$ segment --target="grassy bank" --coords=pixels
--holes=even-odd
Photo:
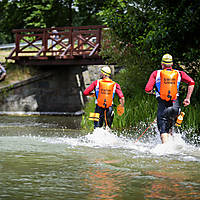
[[[8,57],[11,51],[12,50],[0,50],[0,61],[1,63],[5,63],[6,61],[6,57]],[[11,61],[10,60],[10,62],[11,62]]]
[[[7,63],[7,64],[3,66],[5,67],[7,75],[6,74],[6,79],[4,81],[0,82],[0,88],[17,82],[28,79],[37,74],[37,70],[35,68],[31,68],[26,66],[20,66],[13,63]]]
[[[7,73],[6,79],[4,81],[0,82],[0,87],[2,87],[15,83],[19,81],[25,80],[32,77],[33,76],[37,74],[37,70],[36,68],[32,68],[25,66],[21,66],[14,64],[14,62],[10,60],[6,64],[6,60],[5,58],[9,55],[11,50],[8,51],[4,50],[0,50],[0,61],[5,68]]]

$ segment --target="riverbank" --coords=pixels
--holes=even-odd
[[[0,82],[0,88],[2,88],[14,83],[28,79],[36,75],[37,74],[37,70],[36,68],[32,68],[25,66],[19,66],[15,64],[14,63],[14,62],[10,60],[6,63],[6,58],[10,53],[11,50],[8,51],[4,50],[0,50],[0,61],[5,68],[7,73],[6,79],[4,81]]]
[[[0,61],[1,63],[5,63],[6,61],[6,57],[8,57],[9,53],[10,55],[11,50],[0,50]]]

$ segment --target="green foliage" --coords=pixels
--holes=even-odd
[[[107,0],[102,1],[90,0],[84,1],[86,0],[75,0],[74,2],[74,6],[78,12],[76,14],[73,19],[74,25],[78,26],[85,25],[95,25],[102,24],[102,20],[101,22],[99,15],[98,17],[97,14],[102,8],[106,3]]]
[[[51,1],[47,0],[43,0],[43,1],[28,8],[31,12],[29,16],[28,15],[24,21],[26,25],[26,27],[31,27],[46,28],[46,17],[45,13],[52,9],[52,0]],[[21,8],[24,6],[25,8],[27,5],[25,2],[24,4],[18,3]]]
[[[108,58],[107,61],[109,63],[117,63],[117,65],[123,67],[124,69],[120,71],[120,75],[115,76],[115,81],[119,82],[126,97],[134,97],[135,94],[143,92],[147,81],[150,74],[155,67],[153,63],[149,57],[144,54],[142,54],[138,53],[132,45],[127,45],[123,42],[120,41],[118,36],[110,30],[105,30],[103,34],[103,38],[104,38],[102,45],[102,49],[101,54],[104,58]]]
[[[7,36],[4,34],[6,33],[0,32],[0,44],[4,44],[9,40]]]
[[[100,17],[96,15],[101,8],[102,8],[106,1],[100,1],[90,0],[86,1],[80,0],[25,0],[21,1],[17,0],[8,1],[10,0],[0,1],[0,11],[1,15],[0,22],[0,43],[5,43],[14,42],[14,36],[12,32],[13,29],[34,28],[48,28],[52,26],[58,27],[75,26],[102,24]]]
[[[139,125],[141,121],[142,122],[149,122],[154,121],[155,117],[156,119],[157,106],[156,99],[146,94],[140,92],[140,93],[131,98],[130,97],[126,98],[125,108],[125,112],[124,115],[120,116],[117,115],[117,112],[114,113],[116,113],[115,116],[113,123],[113,128],[116,129],[130,129],[131,127],[135,127]]]
[[[81,127],[86,130],[88,131],[92,131],[94,127],[94,122],[89,120],[88,117],[89,119],[89,114],[90,112],[94,113],[95,109],[95,102],[94,98],[93,98],[89,100],[86,105],[84,111],[85,112],[84,115],[82,115]]]
[[[153,62],[159,66],[162,55],[167,52],[172,54],[176,65],[179,61],[187,67],[185,68],[191,68],[191,63],[200,66],[198,61],[200,53],[200,37],[199,39],[200,31],[199,27],[200,19],[200,5],[198,0],[183,0],[173,1],[169,0],[165,1],[160,0],[152,1],[143,0],[139,1],[135,0],[111,0],[99,14],[105,23],[111,28],[121,41],[127,44],[132,44],[135,51],[139,54],[144,54],[150,57]]]

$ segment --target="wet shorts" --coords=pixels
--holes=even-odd
[[[108,108],[106,108],[106,122],[105,121],[105,108],[100,107],[97,105],[96,104],[95,113],[100,113],[100,116],[99,121],[94,121],[94,128],[101,127],[104,125],[102,124],[108,122],[107,123],[107,124],[111,129],[112,121],[113,123],[114,113],[113,108],[112,106]]]
[[[157,98],[158,102],[157,120],[157,122],[158,128],[160,132],[160,134],[165,133],[169,133],[169,131],[172,127],[173,126],[178,115],[180,111],[180,107],[179,104],[178,99],[174,101],[167,101],[163,100],[159,97]]]

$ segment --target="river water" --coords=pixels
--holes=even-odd
[[[173,199],[177,200],[184,199],[200,199],[200,148],[186,142],[180,134],[174,134],[169,143],[165,145],[161,144],[159,134],[145,133],[149,136],[145,140],[145,134],[139,141],[135,143],[138,136],[134,132],[130,134],[113,132],[102,129],[97,129],[93,132],[89,133],[85,133],[79,130],[80,119],[74,118],[46,116],[22,117],[0,116],[0,200],[21,200],[25,199],[44,200],[57,200],[61,199],[70,200],[109,200],[160,199]]]

